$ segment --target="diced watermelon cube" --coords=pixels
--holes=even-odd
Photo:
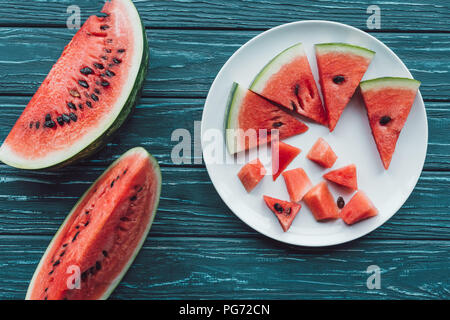
[[[333,166],[337,159],[336,155],[329,145],[323,138],[319,138],[309,152],[307,158],[326,168],[330,168]]]
[[[295,169],[283,172],[282,174],[284,178],[289,195],[292,202],[297,202],[301,201],[306,193],[312,188],[312,184],[308,176],[305,171],[301,168]]]
[[[338,208],[331,192],[329,191],[327,183],[324,181],[314,187],[305,195],[303,199],[312,212],[316,220],[319,221],[339,218]]]
[[[272,211],[277,217],[284,232],[288,231],[294,219],[301,208],[301,205],[296,203],[290,202],[285,201],[270,197],[266,196],[263,196],[264,200],[266,204]]]
[[[300,149],[276,140],[272,142],[272,168],[273,180],[275,181],[278,177],[301,151]]]
[[[378,215],[378,211],[376,208],[364,192],[358,191],[342,210],[340,214],[342,218],[346,224],[351,225],[362,220]]]
[[[250,193],[258,184],[266,174],[266,170],[258,158],[246,164],[239,172],[238,176],[246,190]]]
[[[351,189],[356,190],[358,189],[357,180],[357,175],[356,166],[353,164],[346,166],[329,172],[324,175],[324,178],[328,180],[343,186]]]

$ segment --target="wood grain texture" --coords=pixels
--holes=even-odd
[[[147,30],[150,48],[150,67],[142,94],[146,97],[205,97],[213,80],[223,65],[238,48],[260,32],[254,31],[186,30]],[[33,95],[73,35],[74,30],[46,28],[0,28],[0,95]],[[409,34],[381,33],[375,35],[395,52],[404,62],[416,79],[422,81],[421,91],[425,99],[450,101],[450,39],[447,34],[429,34],[425,33]]]
[[[361,299],[448,299],[450,295],[448,276],[449,260],[442,259],[450,254],[450,243],[442,241],[384,241],[365,239],[331,248],[311,249],[289,247],[267,239],[239,239],[223,237],[199,238],[173,237],[167,238],[156,237],[151,233],[135,262],[112,296],[112,299],[250,299],[346,299],[354,297]],[[0,236],[0,299],[22,299],[39,260],[49,242],[51,237],[37,236],[22,237]],[[366,282],[369,275],[366,271],[369,265],[378,265],[381,270],[381,290],[367,290]],[[23,251],[27,252],[26,256],[21,255]]]
[[[349,0],[345,1],[323,0],[319,1],[309,0],[300,1],[290,0],[229,0],[225,1],[215,0],[141,0],[134,2],[140,13],[146,27],[159,28],[188,28],[209,29],[213,28],[236,29],[266,29],[284,23],[301,20],[332,20],[348,24],[360,28],[367,28],[366,21],[369,16],[366,11],[370,5],[377,4],[381,9],[383,29],[404,31],[409,30],[425,30],[450,31],[450,24],[448,20],[449,4],[447,0],[419,0],[407,2],[398,0],[377,2],[369,0]],[[61,0],[56,2],[51,0],[25,2],[18,0],[0,0],[0,25],[39,26],[46,25],[64,27],[68,16],[66,13],[67,7],[74,4],[79,6],[84,20],[90,15],[98,13],[104,2],[100,0]]]
[[[2,173],[0,180],[0,222],[0,234],[16,234],[21,235],[30,234],[53,235],[78,199],[103,171],[104,167],[92,167],[88,170],[83,167],[71,167],[53,173],[37,172],[26,172],[0,165]],[[219,235],[233,237],[257,237],[257,233],[248,227],[233,215],[217,194],[204,168],[163,168],[163,186],[159,210],[151,233],[162,236],[211,237]],[[450,199],[442,196],[450,187],[450,172],[424,172],[415,190],[403,207],[389,222],[371,234],[368,238],[385,239],[431,239],[450,240],[450,219],[449,215]]]
[[[175,141],[171,140],[172,132],[179,128],[187,129],[193,138],[196,133],[194,123],[201,120],[204,99],[142,98],[132,117],[119,131],[102,151],[83,161],[80,165],[101,165],[106,166],[127,150],[139,144],[149,149],[162,165],[174,165],[171,158],[172,148],[180,142],[179,137]],[[425,170],[450,170],[450,111],[447,103],[439,102],[426,102],[429,126],[429,140],[428,153],[425,165]],[[0,119],[0,141],[4,140],[17,119],[30,99],[29,97],[18,97],[0,96],[0,111],[2,115]],[[191,163],[186,163],[189,165],[197,163],[201,160],[201,149],[199,156],[194,151],[194,145],[192,145]]]

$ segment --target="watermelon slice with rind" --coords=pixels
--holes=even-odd
[[[352,97],[371,62],[375,54],[375,52],[365,48],[344,43],[324,43],[315,45],[316,55],[321,88],[323,94],[325,109],[327,113],[329,130],[333,131],[337,124],[342,113]]]
[[[375,142],[385,169],[389,168],[396,146],[399,136],[405,124],[421,83],[415,79],[392,77],[384,77],[361,82],[360,86],[362,95],[366,106],[369,121]]]
[[[266,204],[272,211],[277,217],[282,228],[284,232],[287,232],[292,224],[293,221],[300,210],[301,209],[301,205],[293,202],[289,202],[281,200],[267,196],[263,196],[264,200]]]
[[[301,42],[290,47],[279,54],[268,63],[258,74],[251,85],[250,89],[273,102],[321,124],[327,125],[327,119],[315,80],[312,73],[309,62]]]
[[[270,142],[273,136],[283,139],[308,131],[308,126],[285,111],[274,105],[253,92],[246,89],[237,83],[233,83],[229,97],[227,107],[227,113],[225,119],[226,138],[227,148],[230,154],[233,154],[256,147],[256,146]]]

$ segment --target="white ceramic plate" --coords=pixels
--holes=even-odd
[[[207,170],[218,193],[231,210],[244,222],[257,231],[269,237],[286,243],[305,246],[325,246],[343,243],[363,236],[379,227],[398,211],[412,192],[420,176],[426,156],[428,133],[426,111],[419,91],[406,124],[400,136],[394,156],[388,171],[384,170],[370,130],[364,105],[361,96],[357,92],[345,110],[334,132],[330,133],[326,127],[307,122],[309,129],[306,133],[284,140],[289,144],[301,148],[302,152],[289,166],[287,170],[299,167],[305,168],[314,185],[322,181],[322,175],[327,171],[306,159],[306,155],[316,140],[321,136],[328,142],[339,157],[333,169],[352,163],[357,165],[359,188],[365,192],[379,210],[379,215],[349,227],[341,220],[322,223],[316,222],[307,206],[302,201],[302,208],[288,232],[283,232],[276,217],[265,205],[262,196],[266,195],[285,200],[289,200],[284,181],[281,175],[274,183],[271,176],[266,176],[250,194],[246,192],[237,176],[242,164],[236,164],[234,158],[227,153],[224,139],[218,141],[226,162],[218,163],[205,148],[211,148],[211,128],[223,133],[223,128],[228,95],[234,80],[247,88],[256,75],[267,62],[284,49],[299,42],[304,44],[314,76],[318,80],[316,60],[314,53],[314,44],[328,42],[346,42],[374,50],[376,54],[363,80],[385,76],[412,77],[406,66],[387,46],[367,33],[343,24],[325,21],[303,21],[283,25],[264,32],[251,40],[234,53],[220,71],[211,87],[204,108],[202,122],[202,144]],[[330,183],[330,190],[336,196],[342,195],[347,203],[352,195]],[[249,153],[249,159],[253,159],[258,154],[254,151]],[[266,168],[271,172],[270,162],[266,162]]]

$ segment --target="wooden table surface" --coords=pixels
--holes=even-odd
[[[26,172],[0,164],[0,299],[23,299],[34,269],[52,237],[76,201],[112,160],[133,146],[144,146],[159,160],[163,173],[163,190],[159,210],[150,234],[134,264],[112,296],[116,299],[195,299],[250,298],[254,299],[351,298],[358,299],[449,298],[450,218],[449,212],[450,164],[449,122],[450,116],[450,25],[448,0],[386,1],[353,0],[349,1],[325,0],[318,1],[282,0],[140,0],[135,2],[145,24],[150,44],[150,68],[141,100],[131,119],[102,151],[79,164],[54,172]],[[421,91],[426,105],[429,127],[429,145],[425,167],[415,191],[397,214],[383,226],[361,239],[335,247],[313,249],[284,245],[260,235],[241,222],[223,203],[213,187],[203,165],[174,165],[169,157],[176,142],[170,141],[173,128],[186,128],[193,132],[194,121],[200,120],[206,94],[217,72],[235,50],[260,32],[281,24],[306,19],[332,20],[348,24],[369,32],[389,46],[406,64],[415,78],[422,81]],[[83,0],[41,1],[0,0],[0,140],[4,139],[21,112],[75,32],[66,28],[66,7],[75,4],[80,7],[83,21],[102,7],[102,1]],[[368,30],[366,10],[371,3],[381,7],[381,30]],[[381,290],[369,290],[366,285],[368,265],[378,265],[381,269]]]

